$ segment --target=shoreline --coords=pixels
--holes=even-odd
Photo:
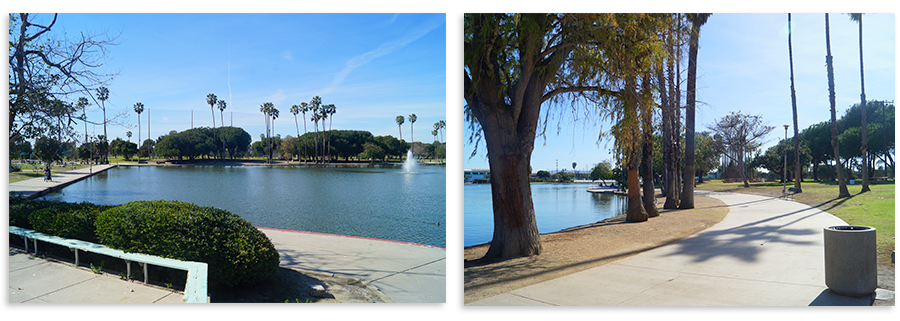
[[[271,230],[292,233],[297,233],[317,235],[338,237],[351,238],[363,240],[367,240],[389,242],[423,247],[430,248],[446,250],[446,248],[438,246],[420,243],[396,240],[369,237],[339,234],[318,232],[298,230],[294,230],[278,228],[265,227],[259,226],[253,226],[258,229]]]
[[[383,166],[402,166],[404,162],[339,162],[323,163],[301,162],[285,162],[267,163],[261,160],[227,160],[224,162],[217,160],[206,160],[196,161],[166,161],[162,162],[154,161],[143,163],[116,163],[116,165],[123,166],[257,166],[280,167],[352,167]],[[431,161],[423,162],[419,161],[417,165],[446,165],[445,161]]]

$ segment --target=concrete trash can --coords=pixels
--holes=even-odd
[[[836,293],[849,296],[861,296],[873,293],[877,286],[877,262],[876,239],[876,228],[864,226],[832,226],[824,229],[825,275],[827,287]]]

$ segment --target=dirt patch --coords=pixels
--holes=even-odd
[[[625,223],[624,215],[591,224],[571,228],[558,232],[541,235],[543,250],[542,254],[536,256],[514,259],[483,265],[476,265],[472,261],[484,256],[489,246],[485,244],[465,248],[464,257],[466,261],[464,271],[464,302],[467,303],[609,263],[638,253],[676,241],[697,233],[721,221],[727,212],[727,206],[718,199],[695,194],[695,208],[690,210],[660,210],[660,216],[641,223]],[[661,195],[657,195],[657,203],[660,208],[665,200]]]

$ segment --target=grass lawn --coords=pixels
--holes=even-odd
[[[891,183],[886,184],[870,185],[871,192],[861,193],[862,185],[847,185],[851,196],[846,198],[837,198],[838,192],[838,185],[834,182],[825,183],[806,181],[801,186],[803,192],[795,195],[794,200],[829,213],[836,216],[851,225],[871,226],[877,229],[878,257],[880,263],[890,263],[892,253],[895,249],[895,185]],[[750,188],[745,188],[742,183],[723,183],[719,181],[707,181],[697,185],[697,189],[704,190],[741,193],[775,197],[780,197],[783,185],[777,182],[757,183],[750,183]],[[793,187],[792,182],[787,187]]]

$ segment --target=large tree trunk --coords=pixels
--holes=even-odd
[[[483,128],[491,173],[490,178],[492,194],[492,204],[494,219],[494,230],[490,248],[482,259],[488,261],[540,254],[542,248],[536,222],[530,186],[530,162],[533,149],[537,122],[541,104],[540,90],[529,89],[518,106],[513,105],[506,108],[487,108],[479,105],[472,111]],[[521,112],[515,113],[515,108]]]
[[[640,189],[640,184],[638,178],[638,157],[631,157],[631,159],[626,166],[627,176],[627,184],[628,188],[627,195],[628,202],[627,203],[626,222],[643,222],[648,220],[649,216],[645,209],[642,199]]]
[[[830,43],[830,33],[828,13],[825,14],[826,42],[826,48],[827,52],[826,61],[829,90],[829,96],[831,116],[831,132],[832,136],[831,143],[834,153],[834,158],[836,161],[836,173],[839,185],[839,198],[849,197],[850,195],[843,176],[843,166],[840,161],[839,146],[836,119],[836,113],[835,90],[833,64],[833,57],[831,56]]]
[[[505,74],[493,64],[498,60],[495,38],[490,36],[498,34],[500,28],[491,21],[497,15],[484,15],[476,17],[473,27],[475,34],[489,36],[479,37],[467,44],[467,51],[482,50],[483,57],[466,61],[467,75],[471,74],[473,78],[465,77],[464,94],[469,110],[481,126],[486,144],[491,175],[492,203],[494,218],[494,232],[490,247],[482,260],[487,261],[540,254],[542,248],[535,218],[530,187],[530,162],[543,96],[548,83],[554,78],[573,47],[565,46],[550,54],[543,52],[545,30],[550,27],[548,15],[524,14],[519,17],[517,32],[518,59],[519,71],[517,81],[504,89],[500,82]]]
[[[819,181],[817,173],[818,173],[818,167],[819,163],[818,161],[814,161],[813,164],[813,175],[814,181],[818,182]]]
[[[503,259],[520,256],[528,256],[540,254],[542,249],[535,216],[530,186],[530,161],[533,144],[525,144],[515,135],[507,131],[498,131],[489,135],[485,129],[489,163],[491,170],[490,178],[492,194],[492,203],[494,219],[494,230],[490,248],[483,258],[488,260],[495,259]]]

